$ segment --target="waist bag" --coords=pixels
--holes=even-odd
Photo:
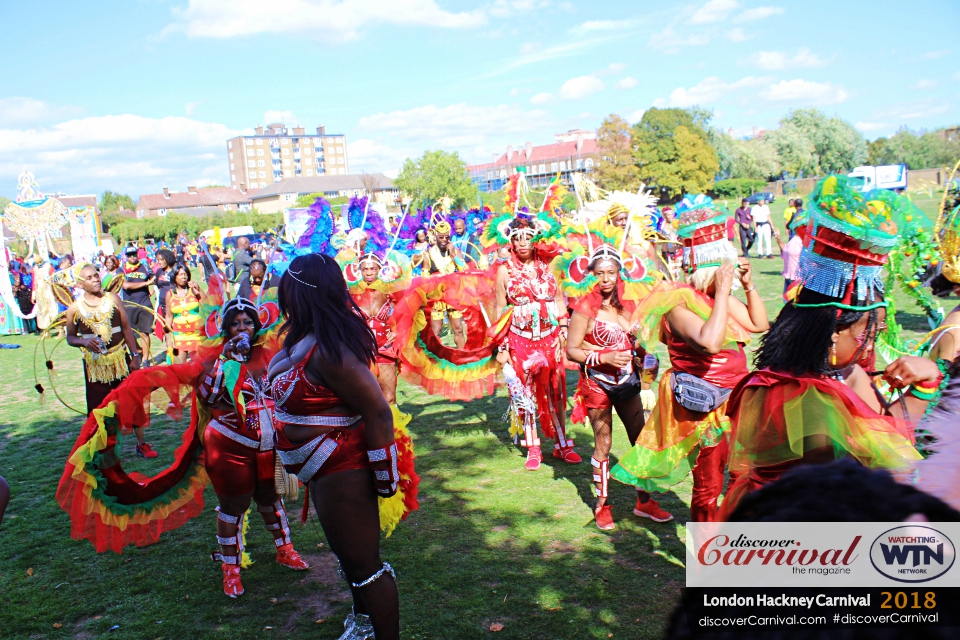
[[[691,374],[675,372],[671,374],[671,387],[676,401],[687,410],[703,413],[708,413],[714,410],[725,402],[731,394],[733,390],[723,389],[718,387],[709,382]]]
[[[613,404],[618,404],[631,399],[639,395],[641,388],[640,378],[634,370],[625,379],[618,383],[611,383],[607,377],[598,373],[591,369],[586,369],[587,376],[603,390]]]

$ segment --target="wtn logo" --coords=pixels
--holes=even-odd
[[[913,556],[912,566],[916,567],[921,564],[921,558],[924,565],[929,565],[931,560],[943,566],[944,560],[944,546],[942,542],[936,545],[936,551],[923,544],[905,545],[894,545],[890,546],[882,543],[880,545],[885,564],[897,564],[902,565],[906,564],[911,555]]]
[[[873,542],[870,552],[871,562],[878,572],[891,579],[902,582],[923,582],[932,580],[946,573],[953,565],[956,555],[955,547],[949,539],[937,530],[920,525],[911,525],[898,527],[885,532]]]

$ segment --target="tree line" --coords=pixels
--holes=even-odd
[[[685,193],[713,192],[723,196],[740,195],[762,187],[766,182],[783,178],[811,177],[848,171],[862,164],[906,164],[911,170],[951,165],[960,155],[960,140],[952,139],[943,128],[935,132],[914,132],[904,128],[889,138],[881,138],[869,143],[850,123],[812,108],[793,110],[780,120],[776,129],[764,131],[750,138],[739,138],[712,125],[712,112],[695,107],[688,109],[671,108],[665,109],[651,108],[632,126],[615,113],[606,117],[598,131],[599,158],[596,173],[597,182],[606,189],[636,189],[642,181],[658,192],[661,198],[676,198]]]

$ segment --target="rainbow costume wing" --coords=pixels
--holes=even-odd
[[[499,367],[493,355],[494,347],[487,335],[487,326],[493,306],[494,294],[493,282],[486,274],[472,273],[456,273],[415,280],[404,296],[397,302],[393,316],[395,324],[395,343],[401,363],[401,375],[406,381],[420,386],[433,395],[441,395],[451,400],[470,400],[492,395],[498,384]],[[443,344],[433,331],[429,323],[431,311],[443,306],[462,313],[467,339],[464,349],[457,349]]]

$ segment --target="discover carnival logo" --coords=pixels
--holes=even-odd
[[[918,525],[907,525],[888,530],[877,537],[871,545],[869,557],[875,569],[887,578],[901,582],[916,583],[930,581],[943,575],[952,567],[956,558],[956,550],[950,539],[940,532],[929,527]]]

